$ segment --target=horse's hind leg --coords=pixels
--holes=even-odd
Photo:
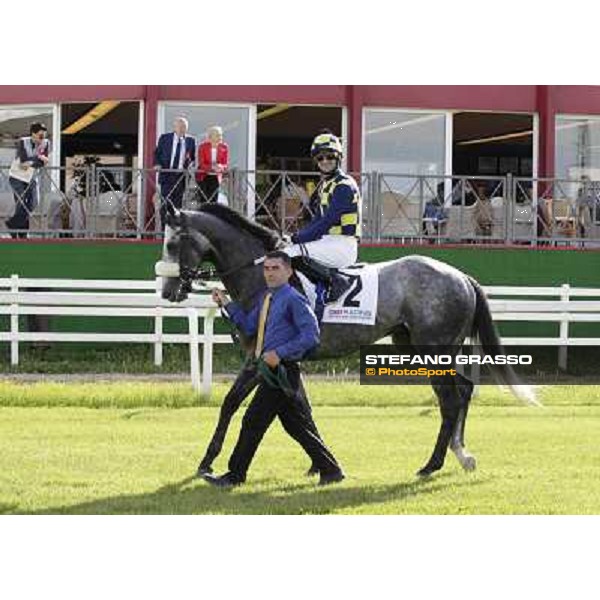
[[[438,398],[442,421],[434,449],[431,457],[424,467],[419,470],[417,475],[423,477],[428,476],[442,468],[444,463],[450,441],[458,423],[460,410],[460,402],[456,388],[454,385],[452,376],[432,377],[432,386]]]
[[[465,471],[472,471],[476,469],[476,459],[465,449],[465,428],[468,411],[473,390],[473,383],[461,374],[457,374],[456,381],[456,386],[460,401],[460,406],[457,420],[450,442],[450,448]]]

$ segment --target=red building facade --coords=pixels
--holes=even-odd
[[[0,86],[0,106],[45,103],[79,103],[112,100],[143,102],[143,164],[151,164],[156,136],[160,102],[245,103],[263,104],[318,105],[344,107],[347,115],[347,141],[348,165],[354,172],[362,169],[363,108],[376,108],[491,112],[498,113],[528,113],[537,116],[539,131],[537,143],[539,177],[553,177],[555,173],[556,118],[558,114],[600,116],[600,86],[349,86]]]

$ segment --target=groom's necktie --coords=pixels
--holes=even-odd
[[[255,357],[258,358],[261,356],[264,344],[264,337],[266,325],[272,294],[271,292],[267,292],[263,301],[263,302],[259,318],[256,347],[255,350]]]

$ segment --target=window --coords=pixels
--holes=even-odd
[[[585,175],[594,180],[600,180],[600,117],[575,117],[563,115],[556,117],[555,176],[560,179],[579,179]]]
[[[48,136],[52,136],[53,118],[53,106],[23,106],[15,105],[13,106],[0,106],[0,167],[9,166],[15,156],[15,150],[16,144],[19,138],[29,135],[29,128],[32,122],[40,121],[48,128]]]
[[[11,215],[14,209],[13,193],[9,183],[9,167],[15,157],[16,145],[19,138],[28,136],[31,123],[39,121],[46,125],[48,135],[52,141],[54,107],[46,105],[34,106],[4,105],[0,107],[0,219],[4,219]]]
[[[185,116],[189,122],[189,129],[188,133],[196,138],[198,144],[206,139],[206,131],[210,126],[217,125],[223,127],[223,137],[229,148],[229,168],[236,168],[245,170],[251,168],[249,162],[250,157],[249,138],[250,107],[219,105],[205,105],[194,103],[166,103],[161,106],[162,114],[159,124],[159,134],[171,131],[173,121],[176,116]]]
[[[365,159],[363,163],[366,171],[377,171],[385,173],[420,175],[443,175],[445,167],[445,113],[410,112],[389,110],[365,109],[364,128]]]

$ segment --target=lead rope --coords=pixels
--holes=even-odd
[[[287,376],[287,371],[285,367],[282,363],[279,363],[275,372],[266,364],[262,358],[256,359],[255,358],[257,370],[269,387],[281,389],[288,398],[295,398],[295,392],[291,385]]]
[[[282,390],[287,397],[295,398],[295,392],[290,383],[285,366],[281,362],[277,367],[275,372],[268,366],[262,358],[256,357],[252,354],[245,353],[242,347],[240,338],[237,327],[229,318],[225,311],[221,308],[221,312],[233,342],[238,348],[240,359],[243,364],[244,368],[255,368],[270,388],[278,388]]]

